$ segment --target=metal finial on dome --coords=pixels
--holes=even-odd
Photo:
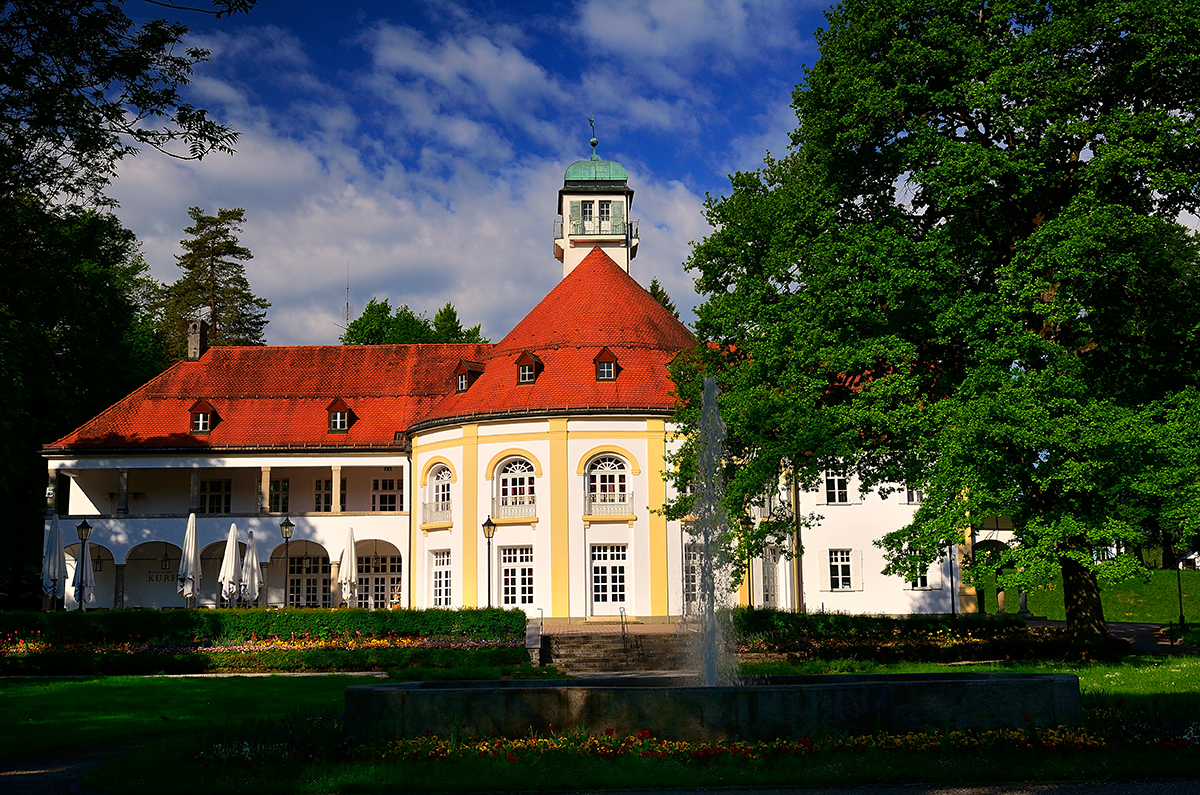
[[[598,156],[596,153],[596,148],[598,145],[598,140],[595,136],[595,123],[594,112],[588,119],[591,126],[592,136],[590,140],[590,144],[593,150],[591,157],[591,160],[595,161],[599,160]]]

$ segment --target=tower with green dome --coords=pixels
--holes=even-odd
[[[563,187],[559,193],[557,213],[559,217],[554,223],[554,255],[563,265],[563,276],[568,275],[594,247],[598,246],[627,272],[638,248],[638,222],[630,217],[634,191],[628,187],[628,174],[621,165],[613,161],[601,160],[595,152],[598,141],[594,136],[590,141],[593,151],[590,159],[576,161],[566,170]]]

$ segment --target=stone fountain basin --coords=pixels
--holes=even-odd
[[[938,673],[914,674],[756,677],[750,685],[701,687],[675,677],[652,677],[574,680],[420,682],[351,686],[346,691],[346,727],[352,737],[362,740],[394,739],[431,734],[445,737],[457,730],[464,738],[515,737],[582,728],[597,733],[611,728],[620,736],[648,730],[657,738],[699,741],[795,739],[831,730],[859,733],[929,729],[988,729],[1081,724],[1082,714],[1078,677],[1060,674]]]

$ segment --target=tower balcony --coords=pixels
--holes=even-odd
[[[630,258],[635,257],[639,241],[639,220],[582,219],[566,220],[559,218],[553,221],[553,231],[555,258],[562,262],[566,248],[584,244],[611,245],[621,243],[630,250]],[[571,237],[570,244],[566,241]]]

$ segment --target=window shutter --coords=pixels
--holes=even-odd
[[[859,591],[864,590],[862,566],[862,551],[858,549],[851,550],[851,564],[852,590]]]
[[[819,591],[823,592],[827,592],[831,591],[830,584],[829,549],[821,549],[817,551],[817,559],[819,562],[818,577]]]
[[[624,200],[620,199],[613,202],[611,212],[612,234],[625,234],[624,223]]]
[[[570,230],[572,234],[577,234],[581,233],[581,201],[571,201],[569,209]]]
[[[933,590],[943,590],[943,568],[945,564],[945,560],[939,559],[931,567],[928,576],[929,587]]]

